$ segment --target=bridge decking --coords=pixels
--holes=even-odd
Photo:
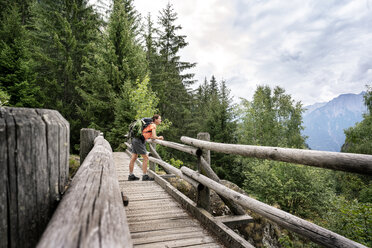
[[[135,247],[149,247],[153,248],[160,247],[191,247],[195,248],[200,247],[212,248],[217,247],[224,247],[202,226],[198,220],[188,214],[174,198],[169,195],[163,188],[154,181],[128,181],[129,163],[129,157],[126,153],[116,152],[113,155],[119,181],[120,189],[129,199],[129,205],[125,208],[132,240]],[[142,178],[142,170],[135,164],[134,172],[136,176]]]

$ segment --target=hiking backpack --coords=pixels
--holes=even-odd
[[[138,138],[144,141],[145,139],[142,133],[145,128],[152,123],[152,118],[141,118],[143,119],[138,119],[131,123],[129,127],[129,133],[128,138],[130,139],[134,138]]]

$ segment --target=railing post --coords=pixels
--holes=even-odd
[[[156,171],[156,163],[149,161],[150,170],[154,171],[155,173]],[[156,151],[156,145],[157,144],[149,143],[150,148],[150,152],[152,150]]]
[[[197,205],[209,211],[210,203],[210,191],[208,187],[203,187],[203,189],[197,191]],[[201,133],[197,133],[197,139],[208,141],[210,141],[210,134],[205,132]],[[209,165],[211,161],[210,156],[210,150],[203,149],[202,152],[203,150],[202,156]],[[200,160],[201,156],[198,156],[198,163],[197,168],[198,166],[198,172],[205,175],[205,174],[206,173],[201,170]]]
[[[100,135],[100,131],[95,130],[95,129],[88,128],[84,128],[80,130],[80,165],[81,165],[88,154],[92,149],[94,145],[94,141],[96,137]]]

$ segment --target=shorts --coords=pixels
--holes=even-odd
[[[145,142],[142,142],[142,140],[137,138],[133,138],[132,143],[132,153],[137,154],[147,154],[146,146]]]

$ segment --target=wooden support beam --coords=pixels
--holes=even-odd
[[[180,138],[183,143],[204,149],[208,149],[212,151],[230,154],[235,154],[250,157],[280,161],[299,164],[344,171],[370,175],[372,175],[372,155],[356,154],[349,153],[331,152],[288,148],[270,147],[246,145],[227,144],[204,141],[184,136]]]
[[[235,202],[274,222],[287,229],[295,232],[317,243],[327,247],[362,247],[366,248],[366,247],[358,243],[348,239],[338,234],[290,214],[266,204],[232,190],[227,187],[216,182],[184,166],[180,170],[188,176],[214,190],[218,193]]]
[[[150,139],[146,142],[151,143],[158,144],[162,145],[166,147],[172,148],[195,156],[201,155],[201,150],[197,148],[173,142],[161,140]]]
[[[254,222],[254,220],[251,216],[247,215],[240,215],[236,216],[226,215],[227,216],[223,216],[213,217],[218,221],[220,221],[229,227],[233,229],[234,228]]]
[[[149,160],[161,166],[175,175],[186,181],[196,188],[197,189],[203,189],[204,187],[203,185],[199,183],[182,173],[181,170],[178,169],[169,164],[162,160],[157,159],[152,157],[149,157]]]

